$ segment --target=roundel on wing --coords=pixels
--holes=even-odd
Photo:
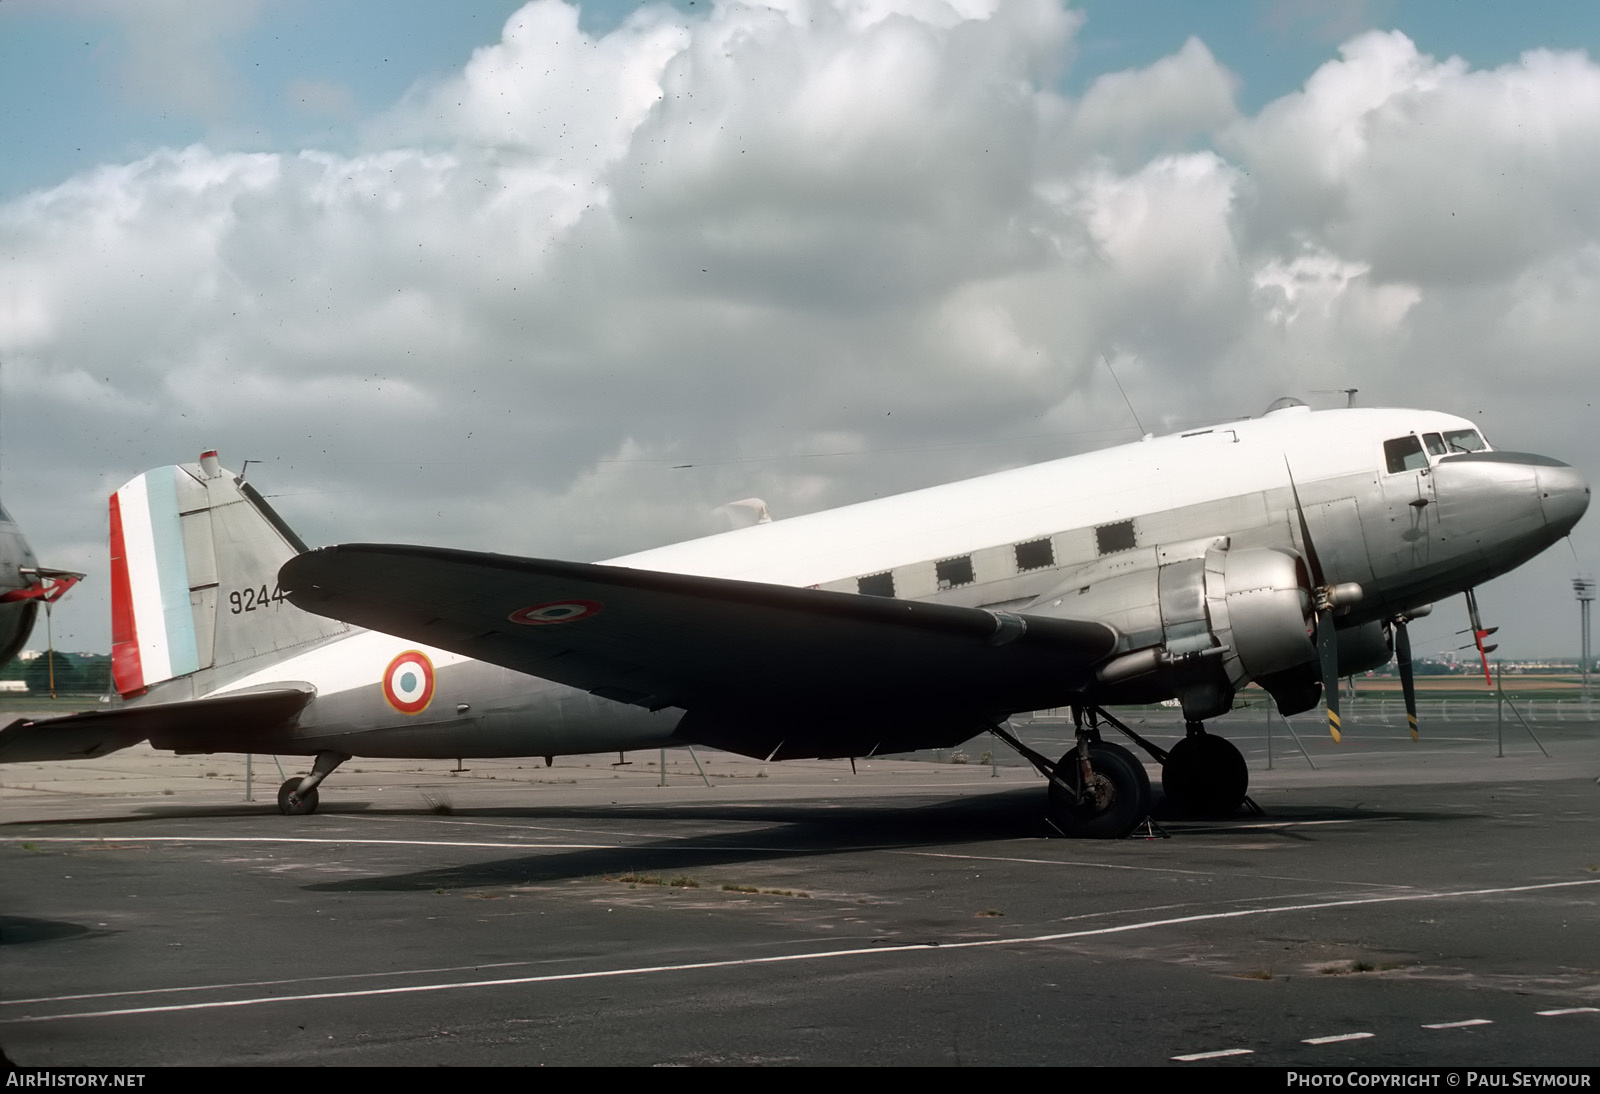
[[[430,703],[434,693],[435,679],[434,668],[429,658],[419,650],[409,650],[398,655],[387,665],[382,682],[384,697],[395,710],[407,715],[421,713]]]
[[[572,622],[598,614],[603,608],[602,603],[594,600],[570,600],[537,604],[523,608],[509,614],[507,618],[512,622],[529,626],[547,625]]]

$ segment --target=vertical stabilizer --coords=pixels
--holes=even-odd
[[[133,479],[110,497],[111,582],[113,635],[113,677],[122,696],[138,695],[155,684],[205,671],[240,665],[348,631],[347,626],[299,611],[289,604],[277,584],[277,568],[305,547],[257,493],[221,467],[213,451],[196,464],[158,468]]]

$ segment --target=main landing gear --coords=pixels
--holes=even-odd
[[[311,774],[303,777],[292,777],[282,784],[278,793],[278,807],[283,815],[294,816],[308,815],[316,811],[319,801],[317,786],[350,756],[325,750],[317,754]]]
[[[1203,817],[1227,817],[1236,813],[1245,800],[1248,783],[1248,770],[1239,749],[1226,739],[1208,734],[1200,722],[1188,722],[1186,736],[1167,753],[1162,765],[1162,787],[1167,800],[1177,813]]]
[[[1001,725],[991,726],[991,731],[1033,764],[1048,780],[1048,820],[1068,838],[1123,838],[1148,818],[1154,801],[1148,776],[1141,761],[1127,748],[1101,740],[1100,721],[1110,724],[1161,763],[1163,792],[1174,811],[1185,815],[1219,817],[1232,815],[1247,801],[1248,771],[1239,750],[1225,739],[1207,734],[1200,722],[1188,722],[1186,737],[1169,751],[1159,748],[1097,706],[1073,707],[1077,740],[1074,748],[1054,762],[1025,745]]]

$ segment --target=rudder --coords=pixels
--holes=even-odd
[[[224,671],[349,631],[349,626],[300,611],[287,602],[277,584],[278,567],[306,547],[253,488],[220,467],[215,451],[203,453],[199,463],[162,467],[136,477],[110,497],[113,679],[123,697],[138,695],[157,684],[211,670]]]

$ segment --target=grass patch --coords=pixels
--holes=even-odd
[[[658,876],[629,873],[621,876],[607,879],[611,881],[633,885],[644,885],[663,886],[667,884],[666,880]]]
[[[1376,967],[1373,963],[1363,960],[1357,960],[1350,963],[1350,971],[1353,973],[1358,973],[1374,971]]]
[[[1269,969],[1246,970],[1235,974],[1237,978],[1260,981],[1270,981],[1274,979],[1274,973]]]
[[[753,895],[768,895],[786,897],[809,899],[811,895],[805,891],[771,888],[763,889],[755,886],[732,883],[726,883],[721,886],[721,891]]]
[[[687,876],[680,876],[670,880],[669,886],[679,888],[699,888],[701,883]]]
[[[998,910],[986,909],[978,912],[976,917],[984,918],[1003,917],[1004,913]]]

